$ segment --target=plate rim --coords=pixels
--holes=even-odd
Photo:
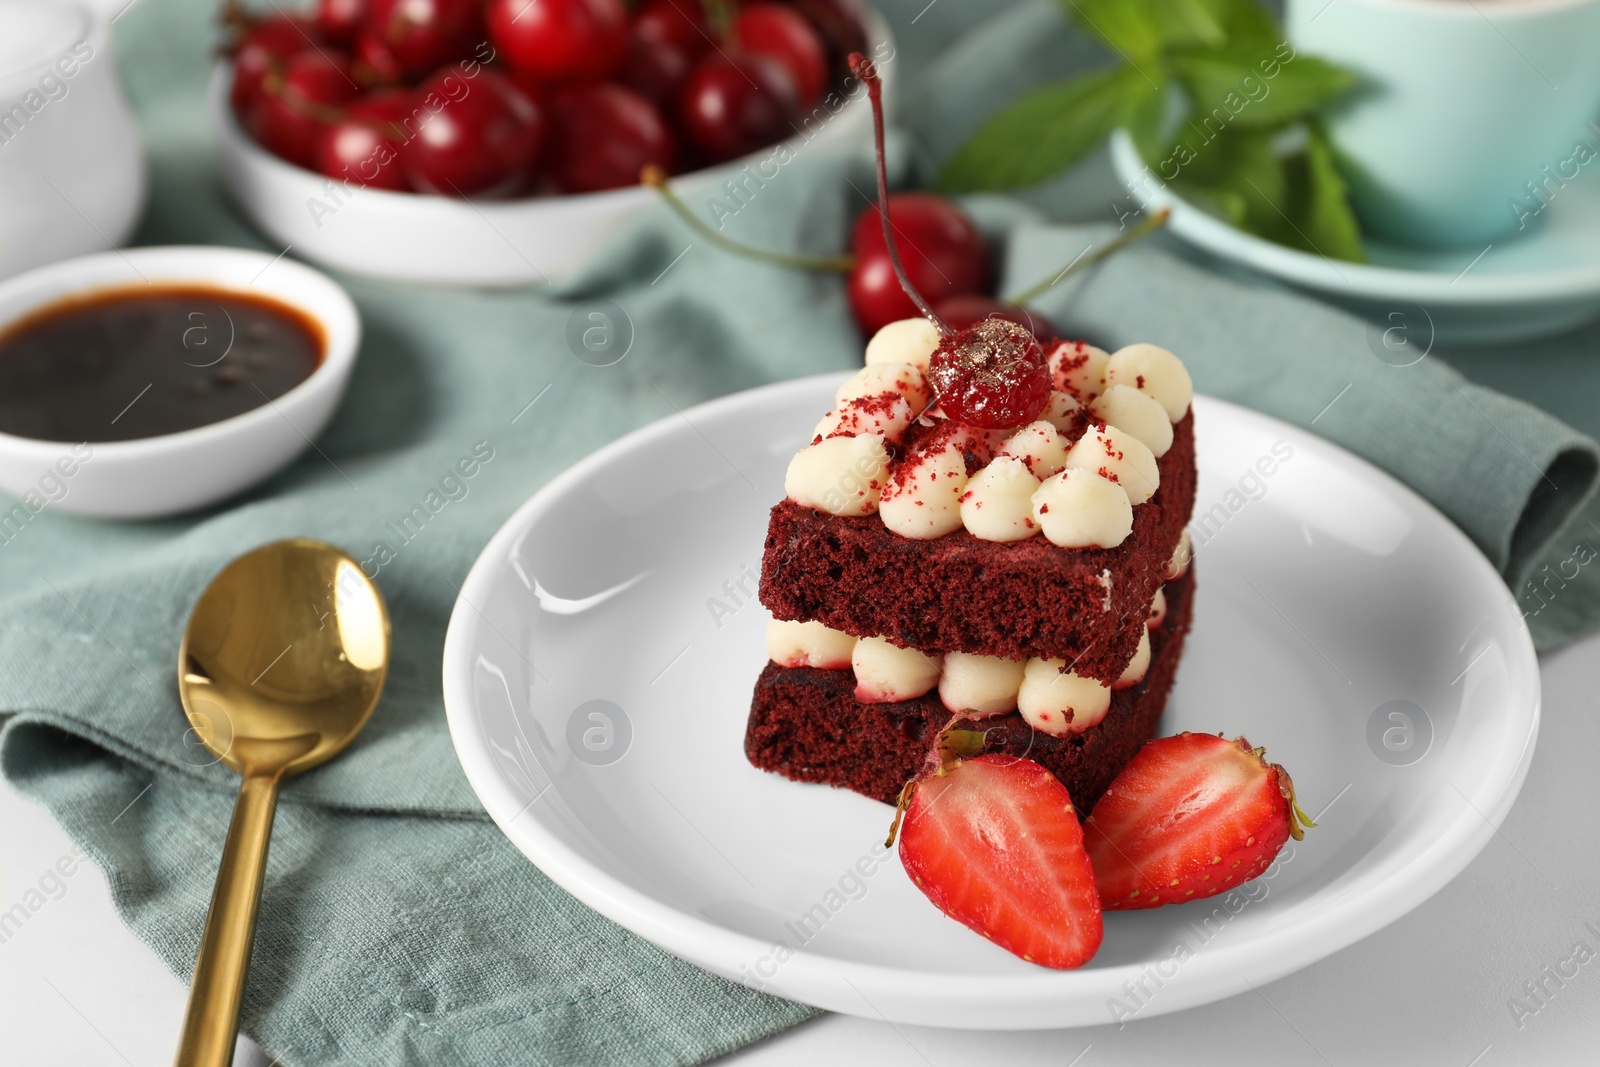
[[[1384,300],[1404,299],[1438,305],[1480,309],[1486,306],[1508,308],[1564,302],[1590,297],[1600,300],[1600,265],[1533,272],[1456,274],[1340,262],[1282,246],[1243,231],[1209,215],[1173,191],[1171,187],[1151,172],[1152,185],[1139,179],[1145,168],[1126,129],[1117,129],[1110,138],[1110,158],[1118,182],[1145,207],[1171,208],[1170,229],[1188,242],[1215,255],[1314,290],[1347,297]]]
[[[552,881],[581,902],[678,958],[734,982],[739,965],[771,953],[772,945],[674,907],[611,876],[525,815],[532,807],[510,791],[474,723],[469,650],[485,621],[473,606],[472,595],[486,587],[511,546],[535,519],[594,471],[686,423],[694,430],[696,414],[710,416],[786,394],[835,387],[850,371],[837,371],[774,383],[726,395],[659,418],[595,450],[538,489],[510,515],[483,548],[459,588],[447,628],[442,667],[443,696],[452,744],[471,787],[502,834]],[[1543,689],[1531,636],[1525,625],[1506,665],[1510,682],[1526,684],[1527,728],[1515,754],[1501,749],[1491,770],[1465,794],[1466,806],[1436,839],[1385,876],[1388,893],[1343,893],[1336,899],[1301,903],[1307,911],[1278,939],[1210,947],[1185,965],[1186,980],[1139,1010],[1140,1019],[1210,1003],[1294,972],[1367,938],[1413,910],[1451,882],[1493,839],[1525,782],[1539,732]],[[972,1012],[959,1019],[972,1029],[1051,1029],[1104,1024],[1107,1019],[1069,1021],[1074,1002],[1089,994],[1098,1005],[1105,990],[1144,976],[1153,961],[1146,960],[1093,969],[976,976],[920,970],[816,955],[800,948],[759,988],[767,993],[848,1014],[918,1025],[952,1025],[949,1014],[882,1013],[860,988],[914,990],[920,982],[960,982],[963,1000],[978,1005],[1012,1004],[1008,1013]],[[1435,515],[1447,536],[1469,549],[1476,569],[1509,611],[1516,603],[1491,563],[1460,529],[1420,494],[1363,458],[1303,428],[1228,401],[1196,394],[1198,408],[1294,435],[1297,448],[1303,443],[1350,464],[1365,477],[1388,485]],[[854,991],[854,998],[829,994],[834,985]],[[1498,783],[1491,797],[1483,796],[1485,783]]]

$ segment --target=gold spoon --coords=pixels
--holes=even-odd
[[[234,560],[203,592],[190,617],[179,652],[179,690],[188,721],[206,747],[243,778],[231,822],[196,963],[176,1064],[180,1067],[224,1067],[231,1063],[262,889],[277,794],[281,781],[321,764],[344,750],[366,723],[382,691],[389,660],[389,618],[381,594],[353,559],[329,544],[297,538],[264,545]]]

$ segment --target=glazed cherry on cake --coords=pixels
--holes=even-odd
[[[929,375],[944,417],[972,426],[993,429],[1023,426],[1037,417],[1049,402],[1053,380],[1041,344],[1028,328],[1005,318],[989,317],[943,336],[929,361]]]

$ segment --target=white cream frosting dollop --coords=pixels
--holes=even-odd
[[[879,504],[879,514],[885,526],[904,537],[921,540],[939,538],[962,527],[960,502],[968,484],[966,458],[958,440],[952,440],[943,447],[917,452],[907,458],[891,480],[884,486]]]
[[[944,706],[953,713],[963,713],[975,719],[1007,713],[1016,708],[1018,693],[1023,679],[1025,663],[1019,661],[998,657],[958,652],[945,653],[938,691]]]
[[[1065,467],[1069,443],[1048,421],[1039,420],[1017,430],[1007,438],[997,452],[997,456],[1008,456],[1022,460],[1035,478],[1043,480],[1057,473]]]
[[[1094,471],[1069,467],[1041,483],[1031,498],[1033,517],[1047,539],[1062,548],[1114,548],[1131,533],[1133,521],[1132,505],[1122,488]]]
[[[1192,380],[1182,361],[1171,352],[1154,344],[1136,343],[1120,349],[1111,355],[1106,365],[1105,380],[1107,385],[1126,384],[1151,396],[1161,404],[1173,424],[1180,421],[1189,408],[1193,395]]]
[[[1063,660],[1034,658],[1027,661],[1018,695],[1018,710],[1026,721],[1037,730],[1057,736],[1083,732],[1102,721],[1110,707],[1111,690],[1099,682],[1062,669],[1065,665]]]
[[[915,649],[901,648],[892,644],[885,637],[860,638],[853,647],[851,661],[856,680],[855,698],[862,703],[896,702],[921,697],[940,683],[942,656],[931,656]]]
[[[1070,392],[1083,402],[1087,403],[1105,389],[1106,371],[1109,357],[1104,350],[1081,341],[1061,341],[1048,353],[1047,359],[1051,368],[1056,389]]]
[[[869,434],[855,437],[833,437],[808,446],[795,455],[787,469],[784,486],[786,495],[800,504],[835,515],[868,515],[877,511],[882,490],[888,478],[889,456],[883,437]]]
[[[1143,680],[1150,666],[1152,652],[1148,625],[1141,633],[1140,639],[1135,653],[1122,674],[1112,686],[1111,689],[1121,689],[1133,687]]]
[[[807,667],[834,670],[842,670],[851,667],[853,650],[857,640],[854,636],[828,627],[821,622],[811,621],[803,622],[773,619],[768,622],[766,632],[766,647],[769,658],[780,666],[792,668]]]
[[[1191,563],[1193,552],[1193,541],[1189,530],[1186,526],[1182,532],[1180,538],[1172,556],[1162,576],[1163,581],[1170,581],[1178,578],[1186,573]]]
[[[907,400],[899,394],[881,394],[852,398],[825,414],[813,429],[813,439],[841,436],[855,437],[870,434],[878,434],[887,441],[898,444],[916,415]]]
[[[1147,614],[1147,627],[1151,629],[1159,629],[1167,616],[1167,603],[1164,588],[1158,587]]]
[[[1067,456],[1067,467],[1095,472],[1119,485],[1126,494],[1130,503],[1136,506],[1149,500],[1159,486],[1160,475],[1154,456],[1146,445],[1130,433],[1114,426],[1092,427],[1070,449]]]
[[[1145,444],[1156,458],[1166,455],[1174,439],[1173,426],[1161,404],[1151,396],[1131,386],[1119,383],[1111,385],[1091,404],[1090,411],[1095,417],[1130,434]]]
[[[883,363],[910,363],[926,373],[932,355],[941,340],[938,329],[927,318],[915,317],[889,323],[878,330],[868,342],[865,352],[865,362],[869,365]]]
[[[1085,419],[1084,408],[1071,394],[1058,390],[1053,390],[1044,410],[1040,414],[1040,419],[1051,424],[1058,432],[1074,437],[1082,430]]]
[[[932,392],[921,369],[911,363],[878,363],[864,366],[838,387],[835,397],[837,407],[852,399],[875,396],[885,392],[894,392],[905,398],[913,413],[922,413],[931,402]]]
[[[1032,497],[1041,484],[1020,458],[1004,456],[996,458],[970,478],[960,502],[961,523],[973,536],[985,541],[1004,542],[1024,540],[1037,534],[1040,528],[1034,518]]]

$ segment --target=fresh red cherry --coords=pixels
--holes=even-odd
[[[621,0],[489,0],[485,11],[490,41],[508,64],[548,84],[602,80],[616,71],[625,58],[628,25],[626,11]]]
[[[418,100],[436,99],[444,102],[438,111],[421,110],[414,135],[401,149],[405,172],[413,187],[422,192],[459,196],[498,196],[512,194],[524,185],[536,163],[545,134],[545,120],[536,103],[505,76],[486,67],[470,80],[448,67],[421,84],[417,91]]]
[[[1032,422],[1047,405],[1053,387],[1052,376],[1042,346],[1027,327],[1003,318],[988,318],[943,338],[931,358],[928,375],[942,413],[959,422],[982,428],[1010,428]]]
[[[347,103],[344,110],[347,116],[403,126],[407,119],[411,119],[418,104],[412,91],[402,88],[385,88],[369,92]],[[403,128],[399,136],[405,136]]]
[[[985,292],[990,270],[988,251],[977,228],[955,204],[937,195],[921,192],[906,192],[890,195],[888,202],[897,242],[902,250],[906,272],[913,285],[934,305],[954,295]],[[858,215],[850,241],[857,261],[848,281],[849,299],[856,318],[863,331],[870,335],[887,323],[921,314],[898,282],[888,256],[877,211],[871,207]]]
[[[828,59],[823,42],[815,29],[793,9],[772,2],[755,2],[742,7],[731,25],[730,36],[735,43],[746,50],[766,57],[783,66],[794,80],[801,110],[811,109],[820,101],[828,82]]]
[[[368,7],[368,0],[318,0],[314,8],[315,24],[327,40],[343,47],[348,47],[352,45],[364,22]]]
[[[696,58],[714,42],[704,10],[699,0],[645,0],[634,14],[631,25],[632,32],[639,36],[668,43],[683,51],[691,58]]]
[[[362,33],[356,38],[354,68],[357,80],[364,86],[376,86],[393,85],[405,79],[405,72],[401,63],[389,46],[383,41]]]
[[[319,136],[316,149],[315,166],[320,173],[352,184],[396,191],[408,191],[410,187],[400,160],[400,144],[385,125],[366,120],[347,117],[328,125]]]
[[[385,46],[406,75],[420,76],[471,54],[484,37],[481,0],[371,0],[361,35]]]
[[[685,81],[678,98],[678,117],[688,137],[711,162],[720,162],[747,154],[794,133],[799,115],[797,95],[793,80],[784,68],[764,56],[736,49],[708,53],[698,62]]]
[[[318,30],[310,21],[300,16],[275,14],[256,21],[244,34],[232,54],[233,78],[230,88],[230,103],[236,115],[243,121],[259,96],[262,82],[271,68],[280,67],[288,58],[309,47],[322,43]]]
[[[627,56],[619,76],[626,85],[665,111],[673,107],[684,80],[693,64],[692,54],[678,45],[661,37],[643,34],[636,24],[629,30]]]
[[[343,118],[329,124],[319,136],[316,152],[316,169],[321,173],[353,184],[395,191],[409,191],[411,187],[404,171],[401,150],[407,135],[403,122],[413,114],[413,103],[410,92],[396,89],[379,91],[354,101],[347,107]]]
[[[563,192],[580,193],[636,185],[643,167],[650,163],[669,171],[675,159],[675,146],[672,134],[655,106],[639,95],[616,84],[603,83],[564,89],[551,100],[550,172]]]
[[[552,86],[524,71],[514,67],[498,65],[494,68],[508,78],[543,111],[547,105]]]
[[[338,107],[357,93],[348,59],[327,49],[308,49],[289,58],[283,65],[281,72],[273,71],[263,80],[259,96],[247,116],[246,126],[258,143],[284,160],[306,168],[314,167],[318,139],[329,121],[338,117]]]
[[[855,0],[781,0],[788,6],[798,12],[817,33],[822,41],[828,59],[830,79],[837,85],[850,74],[846,58],[851,53],[868,51],[869,44],[862,13]]]
[[[963,329],[993,316],[1021,324],[1043,343],[1045,339],[1057,337],[1054,326],[1047,318],[1033,310],[1006,303],[996,298],[980,294],[960,294],[934,304],[935,312],[955,330]]]

